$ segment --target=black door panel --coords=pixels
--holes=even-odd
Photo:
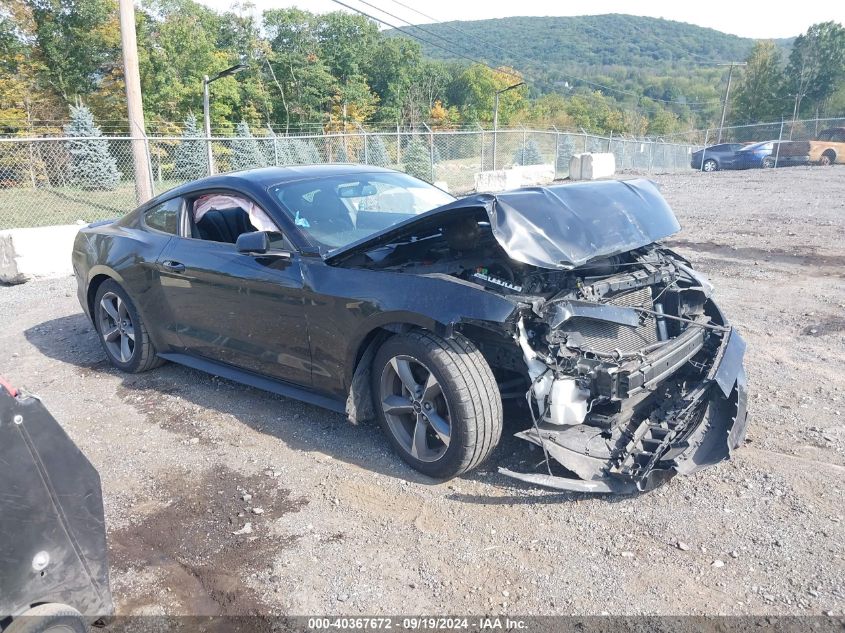
[[[311,366],[307,332],[303,311],[303,283],[298,255],[286,258],[269,255],[250,255],[237,252],[233,244],[176,237],[159,258],[161,285],[175,331],[183,347],[190,352],[208,358],[305,386],[311,385]]]

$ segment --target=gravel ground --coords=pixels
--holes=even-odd
[[[351,426],[339,415],[170,364],[142,375],[123,375],[111,369],[77,303],[72,278],[0,288],[0,373],[39,395],[101,472],[105,499],[113,588],[118,614],[394,614],[398,613],[629,614],[843,614],[845,599],[845,248],[845,169],[835,167],[657,176],[684,229],[669,243],[713,278],[720,303],[748,341],[746,363],[750,384],[748,440],[731,461],[640,496],[592,497],[533,489],[496,474],[496,467],[537,458],[518,439],[505,439],[492,460],[479,471],[447,483],[431,482],[407,468],[390,450],[376,425]],[[524,420],[509,419],[505,434],[524,428]]]

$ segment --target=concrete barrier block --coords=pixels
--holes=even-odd
[[[582,166],[582,158],[583,154],[579,153],[571,156],[569,164],[569,174],[568,176],[570,180],[581,180]]]
[[[0,283],[22,283],[33,278],[52,278],[72,275],[71,255],[74,239],[82,225],[61,225],[57,226],[4,230],[0,232]]]
[[[610,177],[615,174],[615,157],[613,153],[587,153],[581,155],[581,167],[580,180],[592,180]]]
[[[492,193],[516,189],[522,187],[548,184],[554,181],[555,172],[553,163],[535,165],[517,166],[507,169],[479,172],[475,174],[475,192]]]
[[[553,163],[543,164],[519,166],[514,166],[512,169],[518,179],[520,187],[543,185],[553,183],[555,176],[555,168]]]

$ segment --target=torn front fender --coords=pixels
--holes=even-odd
[[[622,442],[614,446],[606,440],[602,429],[585,424],[562,426],[540,425],[517,434],[521,438],[543,447],[548,456],[574,474],[577,478],[531,473],[519,473],[504,469],[499,470],[502,474],[530,483],[560,490],[597,493],[628,493],[651,490],[678,474],[687,475],[728,459],[745,438],[747,423],[747,383],[742,361],[746,343],[733,328],[726,336],[715,364],[704,381],[690,391],[688,397],[655,413],[627,433]]]

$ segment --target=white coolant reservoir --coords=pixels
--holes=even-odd
[[[570,378],[554,379],[548,395],[549,401],[548,412],[544,421],[554,424],[563,425],[573,425],[583,423],[588,411],[588,400],[590,392],[580,387],[576,380]]]

